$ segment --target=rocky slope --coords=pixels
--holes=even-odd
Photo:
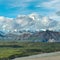
[[[3,41],[1,40],[6,41],[4,40],[11,41],[17,41],[26,42],[24,41],[29,42],[60,42],[60,32],[58,32],[46,30],[47,31],[38,31],[40,32],[37,31],[32,33],[30,32],[26,32],[18,34],[9,33],[4,35],[0,33],[0,40]]]

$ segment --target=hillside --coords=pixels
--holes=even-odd
[[[33,33],[29,32],[30,33],[27,32],[18,34],[10,33],[3,35],[4,34],[1,35],[0,33],[0,40],[2,41],[3,40],[10,41],[14,41],[27,42],[60,42],[60,32],[58,32],[46,30],[47,31],[41,31],[31,32]]]

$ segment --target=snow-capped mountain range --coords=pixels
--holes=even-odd
[[[55,20],[50,18],[51,17],[42,16],[38,14],[30,14],[28,15],[20,15],[15,18],[11,18],[0,16],[0,41],[20,41],[25,42],[23,41],[30,42],[60,42],[60,21]]]
[[[48,29],[48,30],[59,31],[60,31],[60,21],[54,20],[49,18],[49,17],[38,15],[40,14],[31,14],[27,15],[19,15],[15,18],[11,18],[0,16],[0,31],[9,32],[14,32],[25,31],[23,30],[30,31],[28,30],[33,31],[42,31],[43,30],[44,31]]]

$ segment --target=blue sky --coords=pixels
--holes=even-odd
[[[54,14],[58,11],[60,11],[59,6],[60,8],[59,4],[60,6],[60,0],[0,0],[0,16],[10,17],[14,17],[13,18],[20,14],[26,14],[37,13],[42,15],[45,16],[47,15],[48,16],[52,14]]]
[[[50,24],[50,20],[56,20],[60,21],[60,0],[0,0],[0,30],[6,31],[10,31],[15,30],[16,32],[16,29],[21,29],[21,28],[19,28],[23,26],[27,28],[22,28],[24,29],[33,29],[31,28],[35,29],[36,28],[37,30],[38,27],[41,28],[40,26],[43,26],[52,25],[52,24],[51,22]],[[59,29],[60,30],[59,26],[60,28],[60,22],[59,22],[55,24],[53,23],[53,25],[56,27],[52,28],[51,26],[51,29]],[[30,25],[30,21],[35,24],[31,24],[34,26],[30,28],[29,23]],[[32,20],[30,20],[31,17]],[[33,22],[34,20],[35,22],[36,23]],[[36,24],[38,25],[33,25]],[[22,16],[22,20],[21,18]],[[28,28],[26,27],[28,26]]]

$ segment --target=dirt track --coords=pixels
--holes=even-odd
[[[39,58],[27,59],[25,60],[60,60],[60,56],[53,56],[51,57],[47,57]]]
[[[15,60],[60,60],[60,52],[56,52],[54,53],[49,53],[36,55],[27,57],[19,58],[12,59]]]

